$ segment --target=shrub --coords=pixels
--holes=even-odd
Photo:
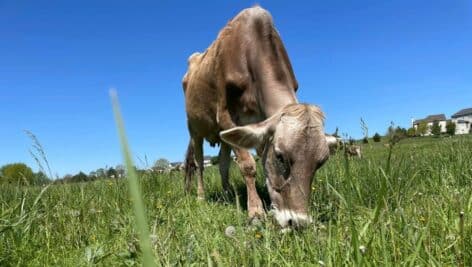
[[[0,182],[7,183],[18,183],[24,185],[29,185],[35,183],[35,176],[31,168],[26,165],[27,164],[21,163],[14,163],[5,165],[0,168]]]
[[[431,127],[431,133],[435,136],[439,136],[441,133],[441,128],[438,122],[436,120]]]
[[[416,130],[412,127],[408,129],[407,132],[407,136],[410,137],[415,137],[416,135]]]
[[[219,156],[214,156],[212,157],[211,158],[211,164],[214,165],[218,165],[219,163]]]
[[[422,136],[426,134],[428,130],[428,127],[426,122],[420,122],[417,127],[416,131],[416,135]]]
[[[455,135],[456,125],[454,122],[450,121],[448,121],[446,125],[446,132],[450,135]]]
[[[381,136],[377,133],[375,133],[373,137],[373,141],[376,142],[380,142],[381,140]]]

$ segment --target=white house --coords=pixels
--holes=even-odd
[[[438,122],[439,125],[441,129],[441,133],[445,133],[446,131],[446,126],[447,122],[446,118],[444,114],[439,114],[435,115],[430,115],[423,119],[414,120],[413,122],[413,126],[416,131],[417,129],[419,124],[425,122],[428,127],[427,126],[428,129],[425,135],[431,135],[431,128],[433,125],[433,123]]]
[[[466,134],[471,133],[472,117],[472,108],[467,108],[459,111],[451,116],[452,120],[455,124],[456,125],[455,134]]]
[[[213,157],[210,156],[204,156],[204,163],[203,161],[204,167],[207,167],[212,166],[211,158]]]

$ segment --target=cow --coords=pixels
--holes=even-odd
[[[358,158],[362,158],[361,149],[361,147],[357,145],[346,145],[345,148],[345,154],[349,157],[353,156],[357,156]]]
[[[348,157],[357,156],[358,158],[362,158],[361,147],[362,146],[355,145],[351,142],[346,142],[341,139],[341,138],[331,135],[326,135],[326,138],[328,142],[329,146],[330,154],[333,155],[337,153],[339,151],[344,150],[344,154]]]
[[[246,183],[248,216],[252,219],[264,216],[264,207],[255,187],[256,163],[248,149],[255,148],[261,158],[271,203],[277,222],[283,227],[303,227],[312,221],[308,211],[311,192],[311,184],[315,173],[329,157],[329,148],[324,132],[324,114],[318,106],[298,103],[296,93],[298,86],[289,58],[269,12],[259,6],[254,6],[243,10],[231,20],[227,24],[219,33],[217,39],[202,53],[194,53],[188,59],[188,69],[182,81],[184,91],[187,122],[190,138],[185,161],[185,191],[190,192],[193,173],[197,171],[197,199],[204,199],[203,162],[203,143],[206,139],[211,145],[220,144],[219,159],[219,171],[221,176],[223,189],[227,192],[231,189],[228,177],[231,150],[235,153],[238,165]]]

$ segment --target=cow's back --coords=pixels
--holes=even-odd
[[[270,87],[276,90],[285,90],[294,95],[297,85],[289,60],[279,36],[274,27],[271,16],[267,11],[259,7],[254,7],[243,10],[220,31],[218,37],[204,53],[193,54],[189,59],[187,72],[184,77],[183,85],[185,94],[187,115],[190,133],[205,138],[212,143],[219,142],[219,130],[263,120],[267,117],[262,108],[264,104],[264,96],[261,88]],[[220,116],[226,112],[228,116]]]

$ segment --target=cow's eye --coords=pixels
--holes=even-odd
[[[282,153],[277,153],[277,152],[275,153],[276,159],[276,164],[279,171],[281,172],[285,179],[289,179],[288,178],[290,174],[290,165],[288,160],[286,160]]]

